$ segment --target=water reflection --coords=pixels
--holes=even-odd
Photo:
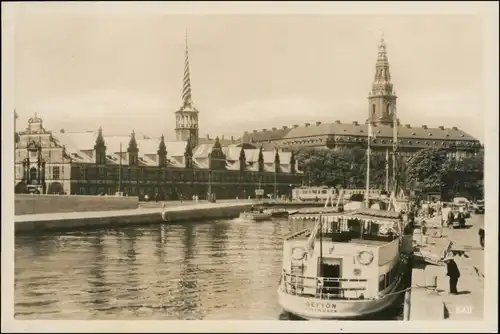
[[[215,223],[210,225],[209,231],[209,235],[212,253],[209,255],[213,258],[216,257],[221,259],[216,264],[223,264],[228,263],[226,259],[227,255],[226,249],[228,240],[228,235],[229,225],[223,222],[221,223]]]
[[[183,243],[184,247],[182,263],[182,269],[180,275],[180,280],[177,289],[178,292],[176,296],[176,310],[179,315],[183,315],[192,320],[192,314],[196,315],[198,312],[198,294],[196,293],[198,290],[198,279],[202,273],[200,273],[198,266],[193,263],[194,248],[196,243],[196,238],[193,232],[195,225],[190,223],[184,226]]]
[[[165,262],[166,256],[166,249],[165,245],[167,244],[167,236],[166,225],[163,224],[158,226],[159,232],[160,233],[153,233],[153,239],[155,243],[155,251],[154,253],[157,260],[158,264]]]
[[[92,310],[100,307],[100,305],[109,303],[109,299],[105,294],[110,291],[106,280],[104,264],[105,263],[104,237],[104,232],[97,232],[94,237],[91,243],[91,248],[94,253],[94,260],[89,263],[88,283],[91,288],[86,291],[89,295],[90,305],[87,306]]]

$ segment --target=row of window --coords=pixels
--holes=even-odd
[[[215,182],[220,181],[234,182],[243,181],[250,181],[258,182],[259,180],[263,182],[273,182],[275,175],[274,173],[266,173],[260,176],[258,172],[252,173],[246,173],[242,175],[236,171],[199,171],[187,172],[184,170],[180,171],[176,171],[161,169],[136,169],[122,168],[121,171],[118,169],[107,169],[103,167],[97,167],[97,173],[95,169],[89,170],[87,166],[80,166],[80,179],[84,180],[93,179],[102,179],[121,180],[125,181],[130,180],[139,180],[162,181],[168,180],[179,181],[206,181],[210,180]],[[281,181],[292,181],[297,179],[297,175],[279,174],[275,177]]]
[[[143,185],[135,186],[137,185],[125,186],[119,188],[115,186],[91,186],[90,187],[80,186],[73,190],[71,194],[78,195],[114,195],[119,189],[126,196],[135,196],[148,194],[153,201],[155,194],[165,195],[169,197],[175,193],[179,194],[181,193],[187,196],[190,194],[198,194],[204,196],[208,190],[207,186],[189,187],[191,186],[175,188],[171,187],[167,188],[159,186],[151,186],[147,187]],[[257,186],[243,188],[241,187],[218,187],[212,188],[212,192],[217,192],[221,196],[227,195],[224,198],[234,198],[237,196],[241,196],[245,197],[250,196],[254,196]],[[272,186],[267,186],[267,192],[271,192]],[[277,192],[280,193],[279,187]]]
[[[46,172],[46,178],[56,180],[60,180],[64,179],[64,166],[48,166]],[[23,175],[23,166],[16,166],[16,179],[21,179]],[[30,170],[31,173],[31,169],[35,168],[35,174],[36,172],[36,167],[32,167]]]

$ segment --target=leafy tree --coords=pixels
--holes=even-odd
[[[344,187],[357,188],[361,188],[365,187],[366,177],[366,150],[361,147],[355,147],[336,150],[329,150],[301,149],[296,152],[296,156],[299,162],[299,167],[307,176],[306,180],[312,185],[326,185],[331,187],[340,185]],[[384,185],[385,181],[385,155],[376,154],[372,154],[370,164],[370,181],[371,187],[379,187]]]
[[[448,197],[460,196],[471,197],[484,197],[484,187],[483,183],[484,175],[484,156],[482,153],[475,156],[470,156],[455,160],[450,160],[445,167],[444,181],[445,185],[445,191],[444,195]]]
[[[447,160],[446,152],[438,149],[431,148],[429,149],[424,149],[417,152],[407,162],[407,173],[408,181],[414,185],[418,185],[423,191],[439,191],[443,186],[443,178],[446,172],[445,168],[447,165]]]
[[[480,197],[482,193],[482,187],[484,159],[482,154],[475,156],[465,157],[460,159],[448,158],[446,150],[430,148],[419,151],[406,162],[407,186],[415,186],[419,188],[424,192],[438,192],[445,198],[451,198],[460,195],[470,197]]]
[[[407,194],[409,190],[419,189],[424,192],[439,192],[444,197],[464,196],[481,197],[483,193],[483,178],[484,158],[482,154],[460,159],[450,159],[445,150],[431,148],[421,150],[408,157],[400,154],[396,156],[396,190],[403,189]],[[313,185],[326,185],[331,187],[340,186],[351,188],[364,188],[366,184],[366,150],[362,147],[353,147],[334,150],[301,149],[296,152],[299,167],[306,175],[306,183]],[[386,167],[386,159],[385,152],[373,151],[370,157],[370,188],[385,189]],[[392,167],[389,165],[389,174],[392,180]]]

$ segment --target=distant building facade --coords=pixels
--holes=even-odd
[[[298,170],[298,165],[293,152],[286,152],[277,148],[265,149],[256,145],[244,144],[239,140],[219,138],[199,138],[198,111],[192,103],[188,52],[186,44],[182,105],[175,113],[175,141],[166,141],[164,137],[154,138],[137,135],[134,131],[128,136],[106,136],[103,130],[75,133],[62,131],[55,133],[44,128],[42,119],[37,114],[28,120],[28,126],[25,131],[15,132],[15,171],[16,193],[33,192],[48,194],[110,195],[119,192],[132,196],[145,196],[162,199],[188,199],[195,195],[202,199],[207,198],[207,193],[211,191],[218,199],[255,196],[255,189],[263,189],[266,194],[290,195],[292,187],[302,184],[303,176]]]
[[[366,147],[368,130],[368,123],[371,123],[375,137],[371,142],[373,153],[383,153],[393,148],[393,134],[394,124],[397,124],[397,148],[402,156],[410,156],[419,150],[432,147],[446,149],[451,157],[458,158],[477,154],[483,147],[478,140],[456,127],[446,128],[442,126],[435,128],[431,128],[425,125],[419,126],[401,125],[396,114],[397,97],[391,82],[391,77],[385,42],[382,38],[379,48],[374,79],[368,98],[368,117],[362,125],[356,121],[350,123],[342,123],[338,120],[331,123],[317,122],[313,124],[286,126],[279,128],[256,130],[244,133],[243,142],[255,145],[262,145],[272,147],[277,146],[286,151],[291,151],[303,148],[342,149],[352,147]]]

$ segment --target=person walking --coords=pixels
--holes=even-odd
[[[480,227],[479,230],[478,234],[479,236],[479,242],[482,249],[484,249],[485,241],[485,232],[484,227]]]
[[[459,277],[460,277],[460,272],[458,266],[454,260],[452,256],[448,256],[442,261],[446,264],[447,268],[447,276],[449,276],[449,290],[450,294],[454,294],[454,295],[458,294],[457,286]]]
[[[423,236],[425,236],[427,232],[427,225],[425,221],[422,221],[421,224],[421,232]]]

